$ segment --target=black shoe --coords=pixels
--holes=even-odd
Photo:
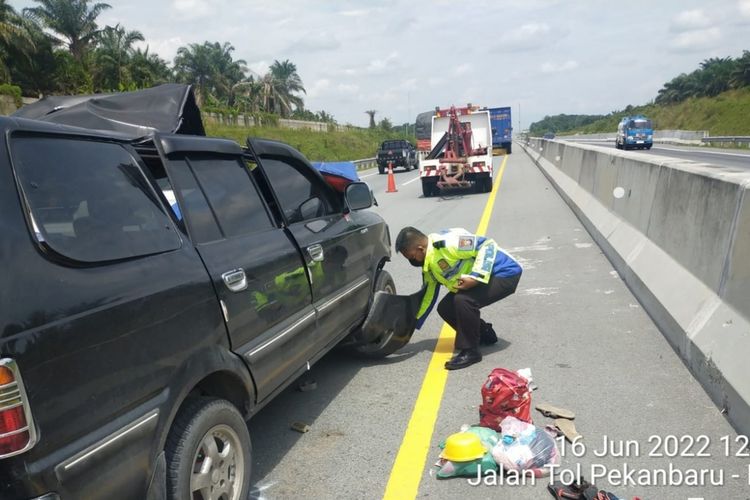
[[[491,323],[485,323],[480,332],[480,345],[492,345],[498,342],[498,338],[493,328]]]
[[[463,349],[453,356],[449,361],[445,363],[445,368],[448,370],[455,370],[464,368],[481,361],[483,356],[475,349]]]

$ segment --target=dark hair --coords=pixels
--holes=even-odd
[[[422,239],[426,238],[426,235],[414,227],[408,226],[400,230],[395,242],[395,250],[400,253],[418,244]]]

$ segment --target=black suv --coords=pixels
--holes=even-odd
[[[332,348],[343,343],[367,356],[382,356],[396,349],[383,338],[362,338],[361,326],[376,290],[394,291],[393,281],[383,267],[390,257],[390,238],[385,221],[369,210],[373,197],[367,184],[352,182],[342,194],[331,187],[297,150],[278,142],[250,138],[245,149],[228,140],[153,131],[141,137],[16,118],[0,118],[0,228],[0,260],[4,266],[0,306],[0,499],[86,499],[207,498],[246,499],[250,481],[252,449],[245,421]]]
[[[389,162],[393,168],[402,167],[408,171],[417,167],[418,161],[416,147],[406,140],[389,140],[382,143],[376,155],[376,160],[380,174],[386,173]]]

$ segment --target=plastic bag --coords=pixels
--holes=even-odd
[[[456,477],[470,476],[474,477],[497,471],[498,467],[490,452],[487,452],[482,458],[467,462],[453,462],[445,459],[441,459],[435,464],[438,469],[436,476],[441,479]]]
[[[501,423],[501,439],[491,450],[492,456],[497,464],[504,470],[508,471],[512,470],[517,472],[530,471],[536,477],[544,477],[550,474],[550,469],[546,466],[552,464],[556,465],[560,463],[560,456],[553,436],[529,423],[523,422],[513,417],[505,417]]]

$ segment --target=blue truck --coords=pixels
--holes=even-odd
[[[489,108],[492,134],[493,151],[499,149],[504,149],[506,154],[511,154],[512,144],[512,134],[511,107],[499,107],[497,108]]]
[[[653,126],[651,120],[642,115],[636,115],[634,116],[627,116],[623,117],[619,124],[615,141],[617,149],[651,149],[653,142]]]

